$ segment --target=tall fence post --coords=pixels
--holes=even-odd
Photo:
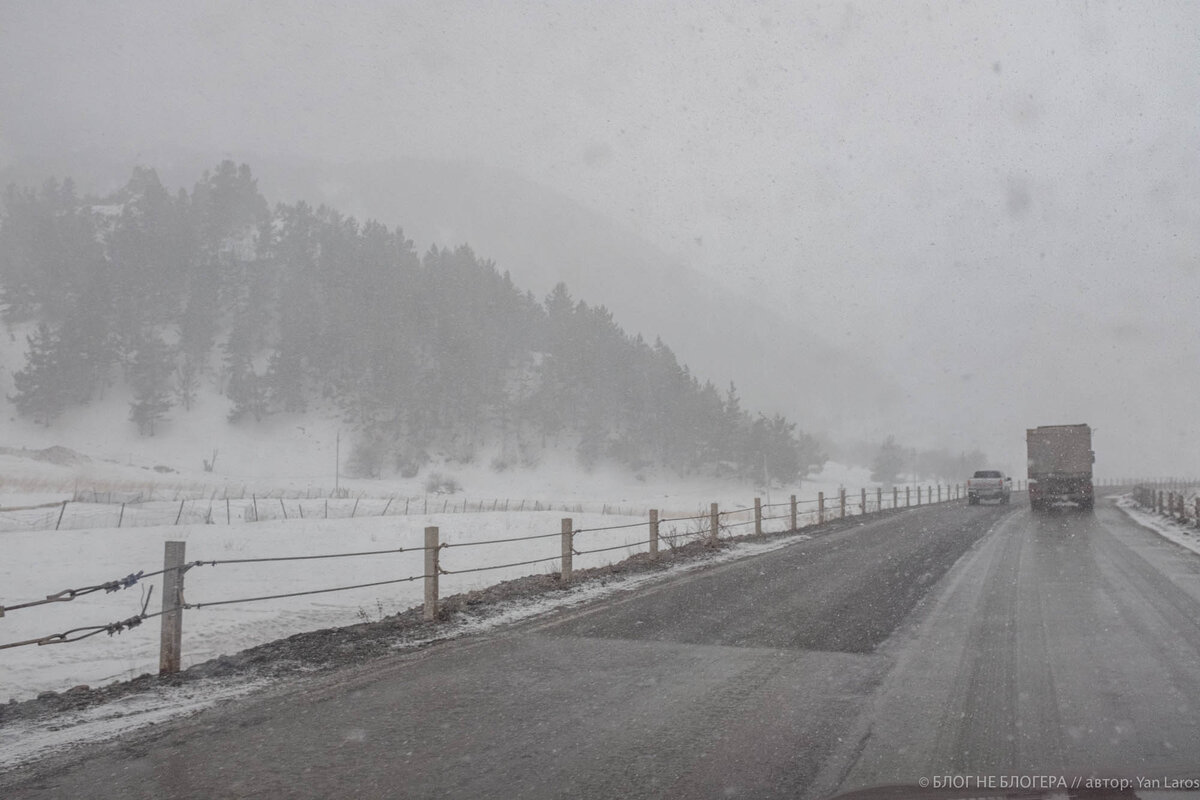
[[[710,543],[714,545],[718,542],[719,532],[719,512],[718,503],[713,502],[710,506]]]
[[[893,510],[898,508],[898,487],[893,486],[893,507],[892,505]]]
[[[755,536],[762,536],[762,520],[763,522],[762,511],[761,498],[754,498],[755,522]]]
[[[911,507],[911,487],[906,486],[906,507]]]
[[[435,526],[425,527],[425,554],[424,593],[424,619],[428,621],[435,620],[438,614],[439,588],[438,582],[440,565],[439,560],[439,528]]]
[[[186,543],[182,541],[165,541],[164,546],[164,567],[162,589],[162,604],[160,646],[160,674],[164,675],[178,673],[181,668],[182,634],[182,600]]]
[[[649,522],[650,534],[649,547],[651,558],[657,560],[659,556],[659,512],[656,508],[649,511]]]
[[[571,518],[561,518],[561,561],[560,582],[564,585],[571,584],[573,568],[573,526]]]
[[[840,506],[840,518],[844,519],[846,516],[846,491],[844,487],[839,490]]]
[[[798,529],[797,497],[794,494],[790,496],[790,530],[794,531]],[[1200,514],[1197,514],[1198,518],[1200,518]]]
[[[867,511],[866,489],[863,486],[860,490],[860,515],[866,515]]]
[[[825,520],[825,500],[823,491],[818,493],[818,524],[822,524]]]

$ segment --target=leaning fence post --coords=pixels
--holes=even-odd
[[[440,567],[439,560],[439,528],[435,526],[425,527],[425,548],[424,597],[424,619],[430,621],[436,619],[438,611],[438,580]]]
[[[561,518],[561,539],[562,559],[560,580],[563,585],[567,585],[572,581],[573,561],[573,527],[571,518]]]
[[[160,675],[179,673],[181,668],[182,632],[182,603],[185,563],[185,553],[186,543],[182,541],[165,541],[164,546],[164,567],[162,587],[162,605],[160,643]]]
[[[719,515],[718,504],[714,502],[710,504],[710,542],[715,545],[718,541],[719,529]]]
[[[797,498],[794,494],[790,496],[790,521],[791,525],[790,529],[794,531],[798,529],[797,509]]]
[[[69,500],[63,500],[62,503],[59,516],[56,523],[55,530],[59,529],[68,501]]]
[[[761,498],[754,498],[755,520],[755,536],[762,536],[762,513]]]
[[[649,530],[650,534],[649,547],[649,551],[652,559],[657,560],[659,556],[659,520],[658,516],[659,512],[656,508],[649,511]]]

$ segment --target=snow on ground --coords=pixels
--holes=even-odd
[[[543,559],[540,563],[441,578],[441,592],[448,595],[530,574],[558,571],[560,518],[570,515],[576,530],[626,524],[638,527],[580,534],[575,549],[616,548],[575,558],[578,569],[614,562],[646,549],[648,508],[667,518],[700,515],[715,501],[724,509],[752,507],[755,495],[779,504],[797,493],[810,514],[817,493],[869,486],[868,470],[829,464],[817,478],[767,491],[734,481],[649,473],[635,476],[612,466],[583,471],[570,454],[548,453],[535,469],[496,471],[482,454],[472,463],[430,468],[416,478],[340,481],[350,497],[328,499],[333,483],[336,424],[307,418],[274,417],[264,426],[228,426],[217,396],[209,395],[210,406],[165,427],[157,437],[139,437],[125,425],[104,424],[121,409],[112,396],[48,429],[14,418],[0,443],[0,605],[13,606],[68,589],[87,587],[162,568],[164,541],[186,541],[187,561],[310,555],[422,547],[424,526],[437,525],[449,545],[533,535],[543,539],[443,550],[443,567],[451,571]],[[188,610],[184,616],[184,666],[298,632],[378,618],[422,603],[420,580],[341,592]],[[111,637],[102,633],[82,642],[0,649],[0,700],[131,678],[157,669],[157,620]],[[423,574],[422,552],[418,551],[363,557],[191,568],[186,577],[185,601],[203,603],[394,580]],[[11,611],[0,619],[0,645],[46,636],[86,625],[103,625],[136,616],[148,596],[150,613],[162,608],[157,577],[127,589]],[[427,493],[424,483],[432,471],[443,471],[463,487],[453,494]],[[703,522],[663,524],[663,537],[698,531]],[[199,465],[219,450],[213,472]],[[722,523],[746,522],[745,514]],[[766,513],[787,514],[786,506]],[[776,520],[767,529],[786,527]]]
[[[406,551],[355,557],[193,567],[185,577],[185,601],[202,607],[184,612],[184,666],[307,630],[373,620],[422,604],[424,591],[420,580],[312,595],[224,605],[204,605],[231,600],[391,581],[423,575],[424,527],[437,525],[441,532],[443,569],[453,572],[512,564],[501,569],[441,576],[440,591],[447,596],[526,575],[559,570],[561,517],[572,517],[577,551],[607,548],[604,552],[575,556],[575,568],[600,566],[648,549],[648,519],[642,512],[621,514],[571,511],[482,511],[418,514],[377,516],[391,499],[333,500],[329,520],[322,517],[325,500],[311,500],[306,518],[299,518],[297,501],[287,519],[271,503],[262,505],[279,516],[256,523],[245,499],[227,524],[205,524],[188,515],[180,525],[162,524],[142,527],[14,530],[0,532],[0,604],[12,607],[65,590],[88,587],[162,569],[164,541],[185,541],[187,562],[304,556],[401,549]],[[80,642],[0,649],[0,698],[26,698],[83,684],[94,686],[158,670],[158,620],[149,620],[140,627],[111,636],[102,633]],[[9,611],[0,621],[0,645],[48,636],[83,626],[112,623],[161,608],[160,578],[153,577],[116,592],[95,592],[75,599]],[[706,513],[708,502],[716,499],[724,509],[753,507],[754,488],[726,484],[623,486],[601,483],[593,509],[609,490],[629,506],[674,500],[678,507],[662,509],[666,519]],[[694,519],[661,524],[664,550],[675,537],[699,534],[708,520]],[[750,532],[751,511],[721,518],[724,525],[740,524],[732,533]],[[4,500],[20,507],[47,494],[40,487],[33,496],[11,493]],[[346,508],[355,502],[373,515],[345,518]],[[528,536],[543,538],[470,546],[465,544]],[[807,495],[801,522],[811,521],[811,495]],[[768,531],[787,528],[785,519],[767,522]],[[787,515],[784,507],[768,509],[767,514]],[[177,506],[169,503],[167,519],[175,516]],[[104,508],[103,504],[71,503],[75,506]],[[725,503],[732,489],[742,496]],[[55,507],[31,512],[57,514]],[[855,474],[845,469],[835,479]],[[124,513],[136,517],[133,505]]]
[[[486,513],[330,520],[274,520],[239,526],[201,525],[3,533],[4,559],[0,572],[4,605],[16,605],[66,589],[90,586],[163,568],[163,542],[170,540],[186,542],[186,561],[218,561],[403,549],[407,552],[355,557],[194,567],[185,576],[185,600],[196,604],[380,582],[423,575],[424,527],[434,525],[441,529],[443,569],[454,571],[546,558],[545,563],[440,577],[441,592],[446,596],[535,572],[557,571],[561,552],[559,512]],[[376,619],[422,603],[423,581],[414,581],[324,594],[206,607],[184,612],[184,666],[303,631]],[[158,620],[151,620],[135,629],[113,636],[102,634],[80,642],[0,650],[0,696],[24,699],[45,690],[63,690],[78,684],[97,685],[158,670]],[[0,623],[0,644],[31,639],[86,625],[104,624],[136,616],[152,587],[149,612],[161,609],[161,578],[155,577],[120,591],[93,593],[73,600],[9,611]],[[645,519],[584,514],[572,517],[577,529],[643,522],[638,528],[577,535],[576,548],[615,546],[648,538]],[[621,559],[641,547],[577,557],[575,563],[581,568]],[[546,538],[471,547],[455,546],[470,542],[512,538],[546,533]]]
[[[199,711],[223,701],[237,699],[267,686],[267,680],[242,679],[235,681],[205,680],[181,687],[158,687],[150,691],[127,695],[106,704],[60,714],[50,722],[42,720],[27,720],[0,727],[0,769],[7,769],[47,756],[76,744],[103,742],[142,727]]]
[[[1117,499],[1117,505],[1136,522],[1169,540],[1186,548],[1200,554],[1200,529],[1147,510],[1136,503],[1130,495],[1123,495]]]
[[[576,569],[607,564],[646,549],[648,508],[668,518],[704,514],[713,501],[726,510],[800,497],[809,522],[817,491],[832,497],[844,486],[857,501],[859,487],[871,487],[868,470],[829,463],[819,477],[767,490],[742,482],[650,472],[634,475],[610,465],[584,471],[570,453],[547,452],[532,468],[496,470],[492,454],[480,453],[472,462],[430,465],[414,478],[350,479],[343,473],[353,448],[353,435],[331,419],[277,414],[259,425],[230,425],[225,398],[207,392],[190,414],[176,410],[154,437],[141,437],[126,419],[129,399],[115,390],[44,429],[8,412],[0,447],[0,604],[10,607],[68,589],[87,587],[162,568],[164,541],[184,541],[188,562],[343,553],[422,547],[424,527],[435,524],[450,547],[442,551],[442,566],[450,572],[541,559],[538,563],[440,577],[443,597],[522,576],[559,570],[561,517],[570,516],[577,530],[623,525],[634,527],[579,533],[575,549],[615,548],[574,558]],[[184,667],[295,633],[379,618],[421,604],[424,586],[417,580],[328,593],[223,605],[206,603],[410,578],[424,573],[422,550],[368,556],[192,567],[186,574],[184,601],[202,606],[183,613]],[[0,702],[83,685],[96,686],[158,670],[159,620],[110,636],[103,633],[78,642],[0,649]],[[73,740],[93,739],[249,692],[258,686],[243,678],[169,688],[56,720],[50,730],[17,723],[0,729],[0,765]],[[123,620],[162,608],[158,576],[119,590],[9,611],[0,620],[0,645]],[[554,603],[579,603],[663,577],[656,573],[505,607],[479,625],[494,625],[544,613]],[[738,558],[797,540],[794,535],[765,544],[740,544],[716,558]],[[664,549],[672,537],[697,533],[706,522],[663,523]],[[462,489],[440,495],[426,488],[430,473],[442,472]],[[545,538],[474,546],[457,545],[532,535]],[[724,525],[745,523],[752,516],[747,512],[723,518]],[[709,561],[678,566],[665,574],[701,566]],[[767,530],[786,528],[783,520],[773,520]],[[767,513],[786,515],[785,506]]]
[[[147,693],[130,695],[108,704],[59,715],[50,723],[44,720],[22,720],[0,728],[0,769],[7,769],[57,752],[79,743],[103,742],[146,725],[193,713],[224,701],[233,700],[269,686],[271,682],[256,678],[234,677],[199,681],[179,687],[158,687]],[[636,574],[622,579],[578,585],[566,593],[509,602],[495,609],[488,616],[458,627],[453,635],[462,636],[531,618],[555,609],[579,605],[716,564],[763,554],[810,538],[805,534],[794,534],[763,542],[742,542],[702,560],[679,563],[662,572]]]

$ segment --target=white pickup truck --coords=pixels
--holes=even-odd
[[[1011,487],[1011,479],[998,470],[978,470],[967,482],[967,496],[969,505],[976,505],[983,499],[990,499],[997,500],[1002,504],[1006,504],[1010,501]]]

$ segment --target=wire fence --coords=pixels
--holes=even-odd
[[[1171,481],[1154,484],[1143,483],[1135,487],[1132,493],[1133,500],[1142,508],[1185,525],[1200,527],[1200,482],[1190,482],[1176,479]]]
[[[163,569],[140,570],[112,580],[61,590],[38,599],[0,606],[0,619],[14,612],[29,612],[39,606],[69,602],[98,592],[111,593],[141,585],[151,578],[163,578],[163,586],[178,585],[173,595],[163,588],[163,610],[151,613],[148,608],[155,586],[144,592],[139,614],[116,621],[74,627],[64,631],[0,644],[0,649],[76,642],[103,633],[113,636],[139,626],[147,620],[188,610],[322,594],[420,581],[426,581],[426,604],[437,602],[437,578],[442,575],[466,575],[544,565],[558,566],[560,580],[568,584],[574,557],[622,552],[624,557],[644,552],[658,558],[661,544],[670,552],[690,542],[706,540],[714,544],[723,538],[785,533],[840,518],[962,498],[962,487],[929,486],[903,492],[896,488],[886,497],[882,489],[874,490],[872,499],[864,489],[855,496],[843,490],[827,499],[822,492],[815,498],[763,504],[758,498],[753,505],[723,510],[713,503],[707,512],[659,517],[657,509],[648,511],[649,520],[575,528],[568,517],[559,531],[468,541],[439,541],[437,527],[425,528],[435,536],[424,545],[344,552],[257,556],[242,558],[209,558],[171,563],[171,546],[184,544],[169,541]],[[185,601],[182,590],[184,575],[193,569],[303,561],[381,557],[405,553],[422,553],[427,567],[420,573],[384,580],[192,602]],[[500,559],[497,563],[455,566],[447,560],[446,551],[469,547],[506,546],[515,555],[521,552],[519,544],[559,538],[561,551],[532,558]],[[176,515],[179,520],[184,516],[182,507]]]
[[[102,492],[88,490],[75,492],[71,498],[36,505],[0,507],[0,533],[11,532],[195,525],[233,525],[269,521],[348,519],[382,516],[394,517],[452,513],[527,512],[599,513],[603,515],[628,516],[645,515],[648,509],[630,505],[502,498],[470,498],[463,496],[434,494],[405,497],[397,495],[380,497],[354,496],[306,496],[298,492],[277,492],[266,495],[227,493],[222,496],[176,492],[173,498],[155,497],[153,492]]]

